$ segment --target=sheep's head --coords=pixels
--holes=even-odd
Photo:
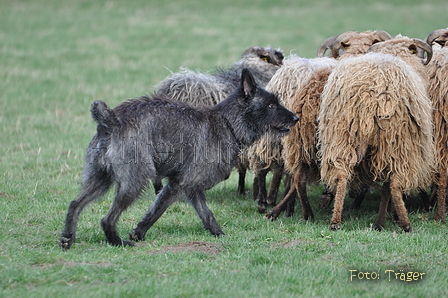
[[[446,29],[439,29],[432,32],[426,39],[427,45],[428,43],[431,47],[435,43],[439,44],[441,47],[445,47],[448,40],[448,28]]]
[[[243,59],[252,58],[256,58],[256,57],[270,64],[272,64],[276,66],[281,66],[283,62],[284,57],[282,52],[280,50],[274,49],[270,47],[263,47],[256,46],[248,48],[244,51],[241,57]]]
[[[424,41],[420,39],[416,38],[410,38],[399,35],[393,39],[387,41],[381,42],[371,46],[368,50],[368,52],[378,52],[387,54],[391,54],[399,57],[407,61],[409,58],[414,59],[413,57],[417,57],[421,59],[424,65],[428,64],[432,57],[433,52],[431,46]]]
[[[348,31],[338,36],[334,36],[329,38],[319,47],[318,52],[318,57],[324,57],[326,50],[331,50],[331,56],[334,58],[338,58],[344,55],[356,55],[365,54],[369,48],[371,46],[376,43],[391,39],[391,36],[385,31],[370,31],[362,32],[352,31]]]

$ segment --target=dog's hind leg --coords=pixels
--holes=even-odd
[[[114,201],[106,216],[101,220],[101,224],[106,236],[108,243],[115,246],[132,246],[135,244],[131,241],[126,241],[121,239],[116,229],[116,224],[122,212],[126,210],[140,195],[144,187],[143,181],[133,181],[132,185],[129,183],[119,183]]]
[[[129,239],[136,241],[142,241],[148,229],[155,223],[171,204],[172,204],[178,199],[179,195],[179,188],[178,184],[171,181],[169,181],[167,185],[163,187],[150,207],[148,211],[142,220],[138,223],[136,227],[129,235]]]
[[[65,228],[61,235],[60,244],[63,249],[69,249],[75,241],[75,235],[77,223],[79,215],[86,205],[103,195],[110,188],[112,181],[110,177],[107,173],[99,171],[89,171],[90,176],[85,179],[81,192],[77,198],[70,203],[67,214],[65,224]]]
[[[220,235],[224,235],[224,233],[219,226],[215,219],[213,214],[206,204],[206,199],[204,191],[197,190],[189,193],[187,198],[192,205],[195,209],[198,215],[201,219],[205,229],[209,230],[212,235],[219,237]]]

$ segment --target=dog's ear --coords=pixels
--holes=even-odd
[[[254,98],[256,92],[257,86],[257,85],[253,76],[251,72],[246,68],[245,67],[242,71],[241,80],[241,87],[243,92],[245,96],[245,98],[250,99]]]

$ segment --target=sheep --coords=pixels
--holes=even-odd
[[[204,105],[216,105],[227,97],[239,86],[242,69],[246,68],[250,70],[259,86],[263,89],[272,76],[282,64],[284,56],[281,50],[268,47],[253,46],[245,50],[242,55],[240,60],[227,69],[218,68],[215,73],[209,73],[195,72],[186,68],[182,68],[180,72],[172,74],[156,86],[156,93],[165,95],[176,100],[186,102],[195,106]],[[249,166],[249,160],[244,156],[248,155],[243,150],[240,155],[236,167],[239,173],[238,192],[243,195],[245,191],[245,180],[246,172]],[[156,191],[162,187],[160,183],[155,184]]]
[[[270,133],[266,133],[261,139],[256,142],[246,150],[249,161],[249,166],[254,172],[253,194],[253,198],[257,203],[258,212],[261,214],[266,213],[267,207],[269,205],[275,205],[278,192],[284,172],[284,165],[281,156],[281,145],[280,138]],[[273,172],[268,194],[266,191],[266,178],[269,171]]]
[[[412,229],[402,197],[403,192],[426,188],[431,182],[436,168],[435,149],[433,138],[432,106],[427,94],[427,78],[424,67],[431,59],[432,49],[423,41],[398,35],[393,39],[378,43],[370,47],[367,54],[341,60],[331,74],[322,94],[322,100],[318,118],[318,156],[321,162],[321,180],[335,191],[335,201],[330,226],[331,230],[340,229],[343,205],[347,184],[353,181],[383,183],[380,210],[374,228],[381,231],[384,227],[384,220],[386,209],[390,198],[397,213],[399,226],[406,232],[411,232]],[[426,60],[422,55],[427,52]]]
[[[388,40],[392,38],[388,32],[381,30],[376,31],[364,31],[366,32],[348,31],[343,33],[337,36],[330,37],[322,43],[318,50],[318,57],[324,57],[327,50],[330,50],[330,57],[338,59],[350,56],[365,54],[370,46],[376,43],[383,41]]]
[[[206,73],[196,72],[182,67],[180,72],[172,74],[156,86],[156,93],[167,95],[173,99],[189,103],[195,106],[202,105],[216,105],[224,99],[236,89],[239,85],[239,80],[243,68],[248,68],[254,76],[258,85],[263,88],[268,82],[272,76],[282,64],[284,56],[280,50],[269,47],[263,47],[255,46],[246,49],[243,53],[240,60],[227,69],[218,68],[216,72],[212,73]]]
[[[436,191],[437,205],[434,220],[445,221],[446,198],[448,178],[448,128],[447,124],[448,120],[448,79],[447,75],[448,71],[448,47],[445,46],[448,39],[448,29],[439,29],[432,32],[426,39],[427,43],[433,47],[433,56],[431,60],[426,66],[429,77],[429,82],[428,93],[434,107],[433,119],[434,123],[434,135],[438,165],[436,179],[437,193]]]
[[[392,38],[386,31],[370,31],[362,32],[348,31],[338,36],[327,39],[318,49],[318,54],[320,58],[308,59],[292,56],[285,60],[283,65],[277,72],[266,87],[273,92],[278,93],[282,101],[297,114],[302,116],[296,126],[286,138],[282,139],[284,160],[287,171],[293,175],[292,186],[282,201],[264,217],[275,220],[288,204],[293,207],[295,194],[297,190],[301,202],[303,218],[306,220],[315,218],[306,195],[306,184],[317,183],[320,179],[319,166],[317,156],[317,138],[316,134],[317,126],[317,121],[320,105],[320,96],[328,77],[336,65],[337,60],[332,58],[344,59],[344,58],[365,53],[372,44]],[[321,197],[321,205],[330,203],[333,196],[331,192],[326,189]],[[326,49],[332,49],[333,58],[324,57]]]
[[[301,116],[296,129],[291,130],[290,134],[287,136],[288,140],[282,140],[282,158],[284,161],[287,172],[292,174],[292,178],[291,187],[281,203],[269,212],[265,217],[272,219],[277,218],[288,202],[294,198],[296,192],[298,192],[302,207],[303,218],[306,220],[314,218],[314,216],[306,194],[306,183],[316,183],[320,180],[316,155],[317,151],[316,146],[316,120],[320,104],[320,95],[327,79],[332,70],[337,65],[337,60],[325,57],[321,58],[307,59],[296,56],[292,56],[285,60],[284,65],[273,77],[266,88],[277,93],[285,105],[289,106],[290,110]]]

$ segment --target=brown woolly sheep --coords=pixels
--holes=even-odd
[[[448,179],[448,88],[448,48],[446,45],[448,38],[448,29],[440,29],[432,32],[426,39],[427,43],[433,47],[433,57],[426,67],[429,77],[429,81],[428,94],[433,104],[434,110],[433,114],[434,128],[434,134],[436,150],[436,156],[438,164],[436,179],[437,193],[436,191],[437,202],[437,206],[435,214],[435,220],[445,221],[446,199]]]
[[[172,74],[156,86],[156,93],[165,95],[176,100],[186,102],[195,106],[202,105],[216,105],[230,95],[239,85],[242,69],[246,68],[250,70],[259,86],[264,88],[274,73],[279,69],[282,64],[284,56],[280,50],[269,47],[263,47],[255,46],[246,49],[243,53],[240,60],[227,69],[218,69],[213,73],[208,73],[196,72],[182,67],[180,72]],[[246,154],[242,152],[236,165],[239,174],[238,191],[240,194],[244,194],[245,188],[245,178],[247,169],[249,166],[249,161],[245,158]],[[157,189],[161,188],[160,183],[154,187]]]
[[[321,180],[336,191],[334,208],[330,227],[333,231],[340,228],[343,206],[347,183],[357,180],[367,183],[374,182],[383,182],[383,188],[379,214],[374,227],[378,230],[383,229],[386,210],[390,197],[398,216],[399,225],[405,232],[411,232],[412,229],[402,197],[404,192],[427,187],[431,183],[436,164],[432,122],[432,107],[426,91],[427,83],[423,64],[427,64],[431,58],[432,49],[422,40],[412,39],[399,35],[393,39],[372,45],[367,54],[341,60],[331,74],[322,94],[322,101],[318,121],[319,155],[321,162]],[[424,52],[428,53],[426,59],[421,56]]]
[[[366,53],[371,44],[390,39],[390,35],[384,31],[369,31],[363,32],[349,31],[328,39],[318,48],[318,56],[322,58],[308,59],[292,56],[285,60],[283,65],[277,72],[266,87],[273,92],[278,93],[282,101],[296,113],[302,115],[301,120],[287,138],[282,140],[286,170],[293,175],[290,190],[281,202],[267,214],[266,218],[275,219],[288,205],[290,209],[294,204],[295,193],[298,192],[302,207],[303,216],[305,220],[315,217],[308,201],[306,189],[307,184],[319,182],[320,177],[318,160],[316,155],[317,135],[317,121],[320,105],[320,96],[330,73],[338,61],[330,58],[323,58],[326,49],[331,49],[332,57],[340,59]],[[321,196],[321,207],[326,207],[331,203],[333,195],[327,188]],[[363,197],[366,192],[360,192],[357,196]],[[362,188],[367,191],[367,187]]]

